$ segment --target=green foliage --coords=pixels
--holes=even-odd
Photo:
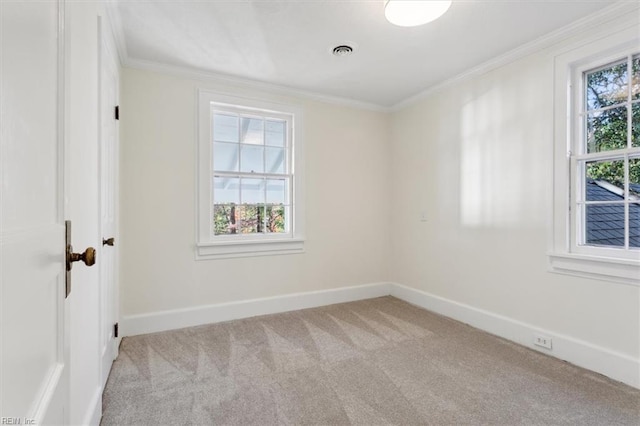
[[[214,235],[234,234],[237,233],[236,222],[236,209],[238,207],[234,204],[220,204],[214,206]]]
[[[266,208],[266,214],[267,232],[276,233],[280,233],[285,232],[285,206],[267,205]]]
[[[595,152],[612,151],[626,148],[628,134],[627,105],[617,107],[596,113],[588,114],[587,119],[587,152]],[[595,109],[615,105],[626,102],[628,98],[628,87],[629,81],[626,62],[589,74],[587,78],[586,92],[588,109]],[[624,187],[624,161],[615,161],[592,162],[587,164],[587,177],[597,180],[603,180],[611,183],[619,187]],[[632,109],[633,116],[631,132],[632,140],[632,146],[640,146],[640,104],[633,104]],[[640,160],[632,159],[629,165],[629,182],[634,183],[640,183]],[[631,84],[638,85],[640,61],[633,62],[632,80]]]
[[[240,234],[273,233],[282,233],[286,232],[285,225],[285,214],[286,210],[285,206],[268,204],[240,205],[231,203],[227,204],[218,204],[214,206],[214,235]]]

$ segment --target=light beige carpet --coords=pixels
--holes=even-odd
[[[103,398],[103,425],[204,425],[208,424],[231,425],[319,424],[328,425],[428,424],[439,425],[480,424],[503,425],[525,424],[640,425],[640,391],[588,371],[490,335],[458,322],[434,314],[391,297],[375,299],[127,338],[123,339],[119,357],[115,362]]]

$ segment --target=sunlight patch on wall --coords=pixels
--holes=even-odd
[[[548,180],[543,146],[550,146],[549,135],[539,123],[544,121],[542,104],[543,95],[536,88],[536,75],[521,75],[516,79],[502,81],[498,79],[488,82],[465,102],[462,108],[461,125],[460,213],[462,226],[471,227],[512,227],[545,222],[544,206],[544,186]]]

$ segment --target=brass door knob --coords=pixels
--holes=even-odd
[[[92,247],[87,248],[83,253],[73,253],[73,249],[71,245],[68,245],[66,255],[66,267],[67,271],[70,271],[72,267],[72,263],[80,260],[84,262],[86,266],[91,266],[95,264],[96,258],[96,250]]]
[[[111,246],[114,246],[114,242],[115,240],[112,236],[111,238],[105,239],[102,240],[103,247],[105,245]]]

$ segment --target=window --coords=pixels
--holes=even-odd
[[[623,258],[635,258],[640,243],[640,57],[629,55],[614,62],[580,72],[580,92],[576,94],[578,107],[574,119],[577,130],[572,151],[573,210],[575,215],[576,233],[575,239],[576,251],[591,252]],[[599,248],[616,250],[612,251],[595,251]]]
[[[303,234],[300,124],[302,115],[296,107],[220,95],[206,91],[199,91],[199,140],[198,160],[199,190],[197,259],[293,253],[301,252],[303,248]]]
[[[291,120],[289,116],[273,113],[237,110],[212,103],[213,153],[213,237],[241,235],[287,234],[291,226],[291,192],[293,176],[291,168]]]
[[[593,46],[586,46],[556,58],[556,103],[554,193],[554,238],[550,257],[551,269],[557,272],[610,280],[640,286],[640,57],[635,41],[615,52],[601,50],[597,53],[593,53]]]

